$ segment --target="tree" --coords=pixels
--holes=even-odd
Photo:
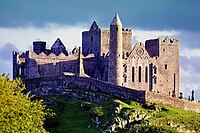
[[[22,93],[25,89],[25,87],[20,79],[12,80],[9,79],[8,76],[3,76],[6,74],[0,74],[0,132],[14,132],[35,133],[46,132],[44,128],[43,129],[43,124],[44,118],[46,113],[44,112],[45,106],[43,105],[41,100],[31,100],[31,96],[30,98],[29,93],[27,94]]]

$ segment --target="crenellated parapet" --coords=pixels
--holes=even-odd
[[[172,44],[176,44],[180,42],[179,39],[170,39],[169,36],[166,36],[166,38],[162,40],[162,43]]]
[[[50,63],[54,63],[63,61],[76,60],[78,57],[78,55],[72,53],[68,55],[63,54],[65,53],[59,53],[61,54],[57,55],[53,53],[52,53],[48,55],[43,52],[39,54],[34,53],[36,52],[30,51],[28,51],[26,52],[27,58],[34,59],[40,64]]]

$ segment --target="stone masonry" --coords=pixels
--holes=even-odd
[[[17,52],[13,52],[13,78],[21,77],[26,84],[26,80],[67,75],[85,77],[91,78],[112,84],[132,89],[141,90],[158,94],[164,96],[179,98],[179,47],[180,43],[178,39],[170,39],[168,36],[164,39],[156,39],[146,40],[144,44],[138,43],[132,47],[133,41],[132,43],[133,34],[131,29],[125,29],[117,13],[110,24],[110,29],[101,29],[95,20],[88,31],[82,31],[82,49],[76,47],[69,53],[66,48],[59,38],[55,42],[50,49],[46,49],[46,42],[38,41],[33,42],[33,51],[27,51],[21,54]]]

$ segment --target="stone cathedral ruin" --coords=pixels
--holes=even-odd
[[[188,106],[186,107],[187,103],[178,99],[179,95],[179,49],[180,43],[178,39],[170,39],[168,36],[164,39],[156,39],[146,40],[145,44],[137,43],[133,48],[132,39],[135,33],[130,29],[124,28],[118,14],[115,15],[110,25],[110,29],[101,29],[95,20],[89,30],[82,32],[82,48],[75,47],[71,52],[67,52],[66,48],[59,38],[55,42],[50,49],[46,49],[46,42],[38,41],[33,42],[33,51],[27,51],[21,54],[17,52],[13,52],[13,78],[21,77],[28,89],[33,90],[43,88],[48,85],[56,87],[61,86],[65,86],[65,83],[68,83],[72,81],[79,85],[91,86],[92,84],[98,88],[103,92],[109,93],[115,95],[121,95],[124,97],[131,98],[135,100],[159,102],[169,102],[166,104],[176,105],[184,108],[193,108]]]

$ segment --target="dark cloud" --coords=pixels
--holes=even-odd
[[[12,77],[12,51],[18,51],[18,49],[14,46],[16,45],[9,43],[8,43],[4,44],[4,45],[0,47],[0,63],[1,61],[0,66],[0,73],[3,73],[10,74],[10,77]]]
[[[8,43],[4,44],[4,45],[0,47],[0,51],[1,55],[0,53],[0,59],[3,60],[10,60],[12,57],[12,51],[18,51],[18,49],[14,46],[16,45],[9,43]]]
[[[10,77],[12,77],[12,63],[11,59],[7,60],[1,60],[0,58],[0,63],[1,61],[0,66],[0,74],[5,73],[6,74],[10,74]]]
[[[179,1],[169,0],[131,0],[109,0],[111,1],[105,0],[87,0],[83,1],[79,0],[68,1],[64,0],[36,0],[32,1],[22,0],[7,0],[0,2],[0,7],[1,11],[0,13],[1,19],[0,26],[3,27],[7,26],[10,27],[22,26],[31,23],[37,26],[44,26],[48,22],[52,22],[62,24],[66,24],[88,23],[91,19],[95,19],[99,22],[100,26],[108,27],[115,12],[119,13],[124,23],[124,25],[134,27],[145,29],[181,29],[195,31],[200,31],[200,11],[199,4],[200,6],[200,1],[196,0],[183,0]]]

